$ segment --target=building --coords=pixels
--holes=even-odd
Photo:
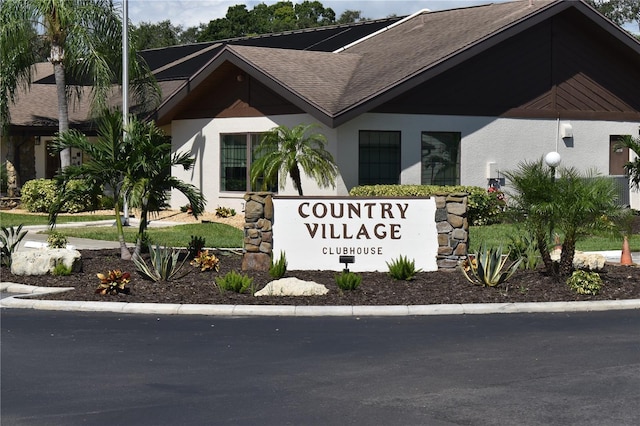
[[[334,47],[314,50],[295,47],[293,33],[287,43],[215,43],[201,49],[185,46],[175,60],[153,70],[169,92],[152,117],[171,135],[174,151],[190,151],[198,158],[193,171],[173,170],[174,175],[201,188],[208,201],[207,211],[220,206],[242,209],[244,193],[251,190],[248,180],[252,148],[260,139],[260,134],[276,126],[318,123],[340,170],[336,189],[319,189],[309,178],[303,181],[305,195],[347,195],[350,188],[365,184],[460,184],[486,187],[493,182],[503,183],[503,171],[515,169],[520,161],[536,159],[557,150],[564,166],[592,167],[621,181],[621,202],[640,210],[640,194],[628,190],[622,167],[631,153],[613,148],[620,135],[640,135],[640,42],[582,1],[526,0],[434,12],[423,10]],[[172,207],[177,208],[187,202],[178,193],[172,194]],[[297,194],[289,180],[281,194]],[[171,54],[169,47],[157,55]]]

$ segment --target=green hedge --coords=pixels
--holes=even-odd
[[[468,193],[468,211],[467,215],[470,225],[486,225],[499,222],[501,214],[505,207],[505,203],[501,192],[497,192],[489,193],[486,189],[476,186],[460,186],[410,185],[371,185],[354,187],[350,192],[350,196],[391,197],[426,197],[438,194]]]
[[[21,203],[22,207],[31,212],[41,212],[48,213],[50,208],[56,203],[57,199],[61,192],[60,189],[54,180],[41,178],[28,181],[21,187]],[[88,187],[83,180],[73,180],[68,183],[66,189],[68,194],[72,195],[69,200],[65,201],[62,205],[60,212],[74,213],[94,210],[98,208],[99,204],[99,196],[90,192]]]

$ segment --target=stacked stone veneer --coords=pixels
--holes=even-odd
[[[460,261],[467,258],[468,239],[467,193],[455,193],[453,194],[435,194],[436,208],[435,218],[438,235],[438,243],[437,264],[439,269],[452,269],[457,267]],[[274,215],[273,198],[273,192],[255,192],[245,194],[244,255],[242,265],[242,270],[254,270],[267,271],[271,264],[273,236],[272,228]]]
[[[436,213],[435,218],[438,235],[438,243],[437,264],[439,269],[451,269],[456,268],[461,261],[467,258],[469,241],[469,228],[467,216],[468,194],[464,193],[442,194],[434,194],[436,205]]]
[[[269,192],[255,192],[245,194],[244,198],[245,202],[244,247],[244,252],[242,266],[242,270],[251,270],[268,271],[271,264],[273,233],[272,229],[274,213],[273,202],[273,193]]]

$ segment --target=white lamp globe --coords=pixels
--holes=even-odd
[[[545,163],[550,167],[556,168],[560,163],[561,161],[561,155],[557,152],[553,151],[546,154],[544,158]]]

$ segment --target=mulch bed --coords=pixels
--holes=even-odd
[[[136,274],[133,262],[121,260],[119,250],[82,250],[83,271],[69,276],[15,276],[5,267],[1,268],[2,281],[52,287],[75,287],[72,291],[42,297],[50,300],[143,302],[148,303],[279,305],[408,305],[482,303],[615,300],[624,299],[640,299],[640,267],[607,264],[601,274],[604,285],[598,296],[578,295],[540,270],[532,271],[519,271],[507,283],[507,287],[492,288],[477,286],[468,282],[459,270],[418,273],[413,281],[396,281],[384,273],[362,273],[362,284],[356,291],[341,291],[335,283],[335,271],[289,271],[284,275],[323,284],[330,290],[326,296],[300,297],[255,297],[250,294],[220,293],[215,284],[215,277],[223,275],[232,270],[246,274],[253,278],[255,289],[259,290],[272,280],[267,272],[241,272],[241,257],[237,255],[220,255],[220,272],[202,271],[185,263],[184,270],[189,272],[186,276],[176,281],[156,283],[144,279]],[[130,294],[100,296],[94,292],[99,283],[96,274],[118,269],[131,273]]]

